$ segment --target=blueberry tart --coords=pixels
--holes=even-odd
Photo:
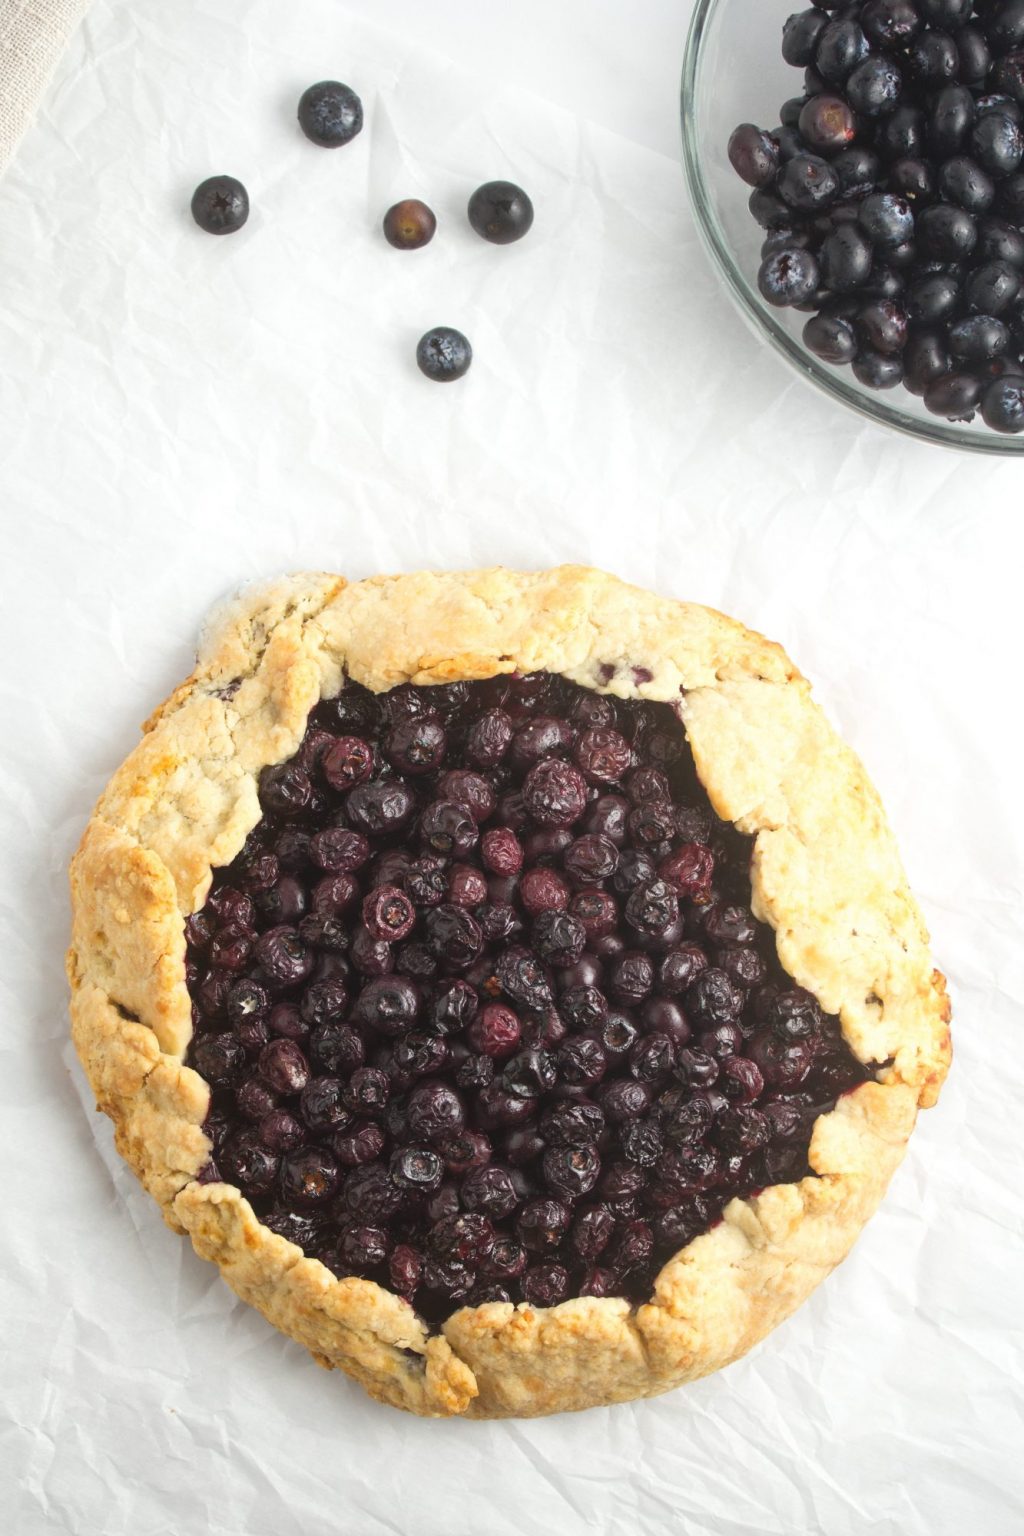
[[[243,595],[210,621],[194,673],[159,710],[98,803],[73,864],[72,1015],[75,1045],[120,1151],[177,1229],[272,1323],[383,1401],[422,1415],[534,1416],[654,1395],[728,1365],[787,1317],[849,1250],[903,1154],[918,1108],[935,1103],[950,1057],[947,996],[876,794],[781,649],[718,613],[641,592],[593,569],[567,567],[531,575],[498,570],[361,580],[306,574]]]

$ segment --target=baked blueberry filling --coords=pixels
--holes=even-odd
[[[186,920],[188,978],[195,1033],[186,1059],[210,1084],[212,1158],[200,1177],[236,1184],[264,1223],[339,1274],[371,1277],[406,1297],[431,1324],[463,1305],[501,1299],[550,1306],[575,1295],[646,1299],[665,1259],[715,1223],[729,1198],[805,1176],[813,1120],[872,1073],[849,1052],[837,1023],[780,968],[772,931],[750,912],[749,840],[714,815],[671,706],[602,696],[547,673],[373,694],[353,683],[315,709],[298,753],[260,776],[261,819],[233,864],[216,872],[206,906]]]

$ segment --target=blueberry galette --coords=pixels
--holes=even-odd
[[[245,595],[212,621],[194,674],[162,707],[98,804],[73,865],[74,931],[69,963],[75,1044],[121,1151],[176,1228],[269,1320],[382,1400],[421,1414],[484,1417],[549,1413],[655,1394],[729,1364],[787,1316],[847,1253],[900,1160],[918,1108],[934,1103],[949,1062],[948,1003],[875,792],[781,650],[716,612],[655,597],[593,570],[569,567],[529,576],[500,570],[363,580],[303,575]]]

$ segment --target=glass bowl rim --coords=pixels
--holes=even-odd
[[[934,422],[917,418],[880,397],[864,394],[845,382],[841,374],[821,362],[784,329],[758,295],[732,253],[727,236],[718,221],[701,154],[696,106],[705,37],[710,18],[732,0],[696,0],[685,46],[681,85],[681,116],[684,171],[702,243],[744,321],[761,336],[765,336],[799,376],[866,419],[922,441],[960,450],[1005,457],[1024,453],[1024,434],[1017,438],[996,433],[968,432],[961,426],[936,418]]]

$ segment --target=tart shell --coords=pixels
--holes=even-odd
[[[377,1399],[421,1415],[478,1418],[540,1415],[651,1396],[712,1372],[741,1356],[796,1308],[847,1253],[887,1188],[921,1108],[934,1104],[950,1061],[949,1003],[877,795],[854,753],[841,742],[781,648],[708,608],[664,599],[583,566],[529,574],[500,569],[373,578],[352,584],[332,574],[301,574],[246,592],[214,613],[204,632],[195,671],[147,721],[143,740],[113,777],[92,816],[72,865],[73,933],[68,959],[73,1039],[100,1108],[112,1118],[118,1150],[162,1208],[166,1221],[215,1264],[236,1293],[328,1367],[342,1369]],[[185,979],[184,918],[204,904],[214,867],[230,863],[259,819],[258,772],[296,752],[312,708],[349,678],[373,690],[544,670],[598,691],[673,703],[715,812],[753,836],[752,910],[775,930],[781,965],[840,1022],[854,1055],[883,1066],[814,1125],[808,1160],[816,1175],[729,1203],[720,1222],[664,1264],[648,1304],[582,1297],[549,1309],[497,1303],[459,1310],[433,1335],[408,1303],[370,1280],[340,1278],[262,1225],[236,1187],[196,1181],[211,1149],[202,1127],[209,1101],[207,1085],[182,1059],[191,1037],[191,1007]]]

